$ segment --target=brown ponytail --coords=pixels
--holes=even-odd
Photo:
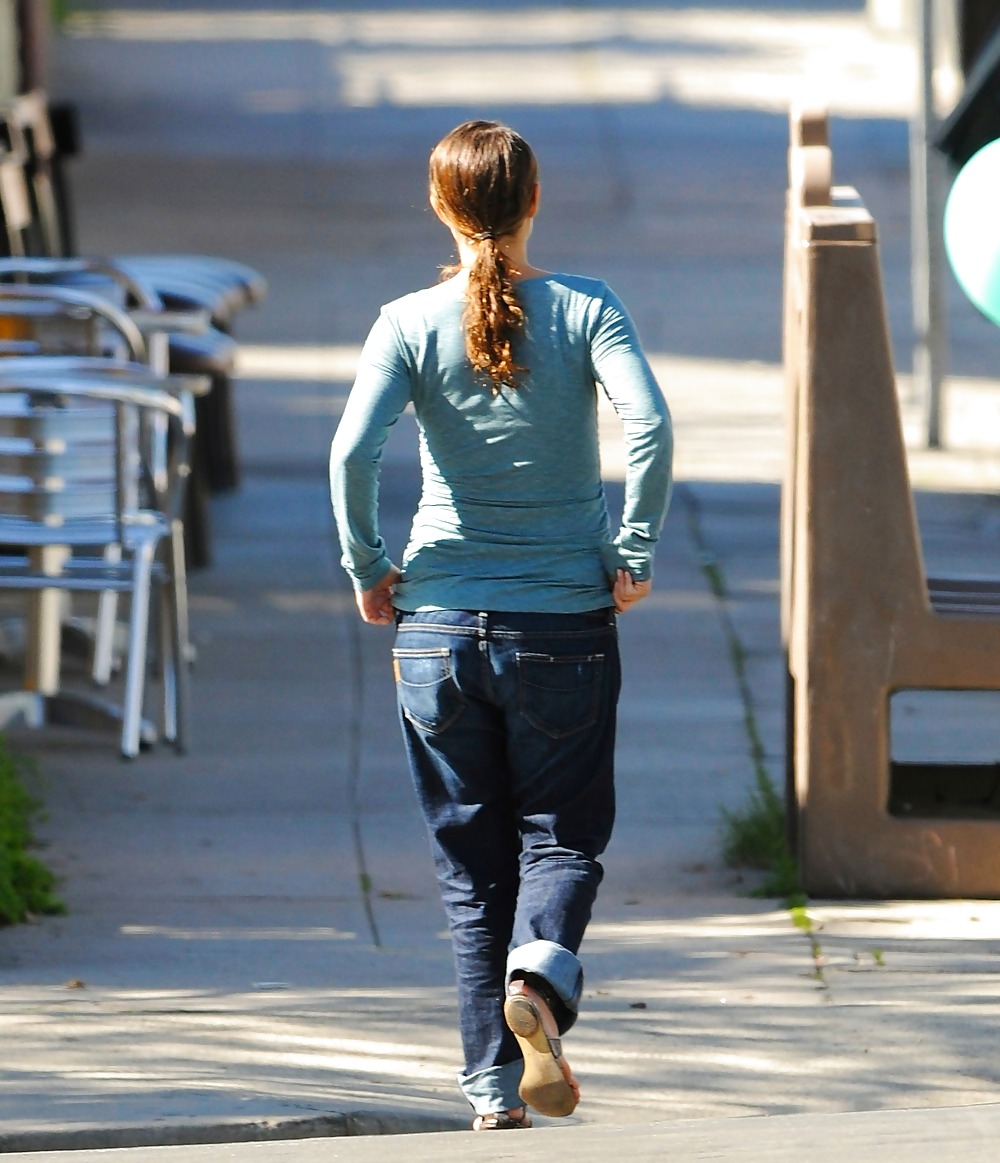
[[[464,319],[467,355],[475,371],[487,379],[494,394],[504,386],[515,386],[519,377],[528,371],[515,362],[512,349],[514,335],[524,327],[524,316],[499,239],[516,231],[528,214],[537,181],[537,164],[529,145],[514,131],[493,121],[469,121],[457,127],[437,144],[430,157],[430,195],[432,204],[457,231],[480,244],[469,274]]]

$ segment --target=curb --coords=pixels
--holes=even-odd
[[[160,1124],[100,1126],[86,1124],[71,1128],[18,1132],[0,1132],[0,1154],[52,1151],[100,1150],[163,1146],[184,1146],[314,1138],[409,1134],[467,1130],[469,1121],[455,1116],[363,1111],[304,1117],[280,1117],[251,1120],[212,1121],[195,1119]]]

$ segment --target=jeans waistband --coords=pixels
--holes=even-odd
[[[396,621],[399,631],[415,630],[456,634],[467,634],[483,637],[494,635],[504,636],[521,634],[564,635],[579,635],[617,629],[617,617],[613,606],[602,609],[575,613],[553,613],[455,610],[428,610],[413,612],[397,611]]]

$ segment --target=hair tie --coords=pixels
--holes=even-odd
[[[495,230],[489,229],[474,234],[471,236],[473,240],[478,242],[497,239],[496,238]]]

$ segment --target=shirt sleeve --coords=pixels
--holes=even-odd
[[[361,354],[357,375],[332,443],[330,459],[330,481],[331,499],[342,552],[341,562],[357,590],[367,590],[377,585],[392,565],[379,531],[378,500],[382,451],[389,432],[411,397],[410,373],[395,329],[384,310],[370,332]]]
[[[654,549],[665,518],[671,494],[673,439],[669,410],[640,345],[633,321],[617,296],[609,288],[605,295],[591,340],[591,360],[595,379],[601,384],[623,425],[626,454],[625,496],[622,523],[606,564],[611,574],[619,565],[629,570],[637,581],[651,578]]]

